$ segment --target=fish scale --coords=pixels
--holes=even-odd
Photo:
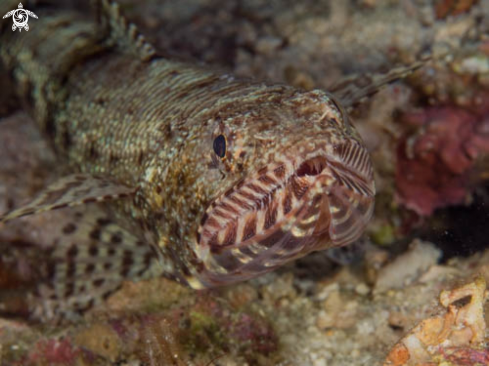
[[[95,17],[64,9],[33,8],[39,18],[29,32],[11,33],[2,22],[0,57],[13,80],[18,96],[53,147],[66,175],[45,188],[31,203],[0,216],[0,222],[55,209],[84,208],[88,213],[64,214],[65,221],[46,256],[46,272],[37,285],[39,303],[32,312],[46,318],[79,312],[99,303],[120,286],[123,280],[139,280],[162,275],[197,289],[229,284],[253,278],[313,251],[349,244],[360,236],[372,214],[375,191],[372,169],[368,152],[345,111],[383,85],[419,66],[398,69],[373,85],[357,88],[351,83],[337,90],[343,101],[322,90],[303,91],[290,86],[252,80],[243,80],[202,67],[166,59],[121,15],[117,3],[106,0],[93,1]],[[0,12],[13,9],[16,2],[8,0],[0,3]]]

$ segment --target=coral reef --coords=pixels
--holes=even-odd
[[[459,55],[443,70],[435,69],[435,76],[424,81],[422,95],[426,98],[432,98],[434,105],[424,106],[418,110],[408,111],[400,118],[406,132],[399,140],[397,151],[397,161],[395,177],[397,189],[397,198],[400,203],[424,216],[432,215],[435,209],[452,205],[463,204],[475,187],[479,185],[488,178],[487,160],[489,149],[489,88],[484,76],[489,70],[489,53],[485,42],[476,50],[467,55]],[[442,82],[446,85],[444,89],[438,84]],[[427,70],[420,77],[426,77]],[[432,86],[436,82],[438,87]]]
[[[489,309],[483,298],[483,279],[489,282],[489,255],[486,231],[471,228],[471,221],[458,220],[455,212],[448,221],[446,206],[459,207],[480,199],[475,215],[488,215],[489,137],[489,33],[489,3],[485,1],[455,0],[419,1],[364,0],[358,1],[307,0],[300,2],[285,0],[220,1],[216,0],[148,1],[121,0],[123,9],[165,53],[194,62],[204,62],[242,76],[284,82],[308,89],[329,87],[346,75],[385,71],[397,63],[410,64],[429,48],[435,59],[407,79],[389,86],[353,111],[353,120],[372,153],[378,191],[376,211],[364,241],[368,244],[363,258],[341,267],[326,263],[326,257],[320,253],[256,280],[220,290],[196,292],[161,278],[137,283],[127,283],[104,304],[84,314],[74,323],[36,324],[21,317],[0,319],[0,365],[229,365],[303,365],[307,366],[407,364],[411,361],[426,365],[476,365],[489,363],[481,309]],[[25,113],[13,113],[12,96],[1,93],[0,118],[0,213],[18,205],[55,178],[58,168],[50,150]],[[0,308],[1,313],[23,314],[31,298],[20,295],[35,281],[35,271],[20,260],[18,253],[52,244],[48,232],[62,222],[63,211],[13,221],[0,227],[0,288],[9,295],[8,308]],[[447,232],[459,230],[459,225],[472,233],[461,238],[467,254],[476,247],[484,249],[463,259],[450,236],[445,239],[453,248],[449,259],[435,237],[422,241],[419,234],[436,226]]]
[[[385,366],[420,365],[436,365],[445,362],[462,366],[467,365],[487,364],[489,360],[489,350],[486,346],[486,326],[483,307],[487,296],[486,283],[483,277],[479,277],[474,282],[453,290],[444,290],[440,295],[440,304],[447,309],[444,315],[428,318],[415,327],[398,343],[391,350],[384,364]]]
[[[427,216],[432,215],[435,209],[452,205],[463,204],[471,190],[479,184],[482,178],[486,178],[487,170],[476,171],[474,167],[477,159],[489,153],[489,121],[486,117],[489,109],[485,110],[479,115],[475,115],[462,108],[450,107],[432,107],[419,112],[413,112],[405,115],[403,120],[407,125],[416,127],[415,134],[405,137],[400,143],[398,149],[396,174],[397,194],[399,202],[421,215]],[[487,97],[483,101],[489,101]]]

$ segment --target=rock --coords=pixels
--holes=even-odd
[[[397,343],[391,350],[385,361],[384,366],[432,365],[435,360],[438,365],[451,364],[463,366],[489,364],[489,351],[485,342],[485,335],[486,325],[484,317],[483,305],[487,296],[486,283],[481,276],[473,282],[459,288],[442,291],[440,295],[440,303],[446,309],[444,313],[430,317],[422,321]]]
[[[415,240],[411,245],[409,250],[395,259],[380,270],[375,285],[375,292],[384,292],[390,289],[399,289],[416,280],[440,259],[441,255],[441,251],[428,242],[423,242],[419,240]]]
[[[277,37],[269,36],[259,38],[255,46],[256,51],[261,54],[270,55],[274,52],[275,52],[278,47],[283,43],[283,40]]]
[[[74,339],[74,344],[89,350],[95,354],[103,357],[111,362],[115,362],[119,357],[121,353],[123,345],[118,335],[109,325],[101,324],[95,324],[79,332]]]
[[[323,310],[319,312],[316,324],[319,329],[324,330],[330,328],[346,329],[354,326],[357,321],[357,314],[358,304],[355,300],[350,300],[340,294],[340,291],[332,291],[324,301],[322,305]]]

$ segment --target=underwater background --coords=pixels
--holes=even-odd
[[[372,156],[377,190],[375,214],[361,240],[349,250],[316,253],[259,278],[235,286],[197,292],[162,277],[137,283],[127,282],[101,306],[88,310],[77,323],[34,323],[19,315],[0,317],[0,365],[312,365],[489,365],[485,314],[489,308],[485,284],[489,279],[489,2],[485,0],[308,0],[300,1],[278,0],[167,0],[119,0],[124,13],[166,57],[207,65],[241,77],[284,83],[308,90],[316,88],[328,90],[347,76],[384,72],[398,65],[410,65],[428,51],[434,59],[403,80],[386,87],[352,111],[352,119]],[[0,71],[0,212],[5,212],[35,195],[55,174],[57,166],[54,155],[30,118],[12,95],[8,77]],[[11,267],[22,267],[12,243],[18,248],[39,245],[41,230],[53,230],[62,212],[52,212],[0,225],[0,300],[15,308],[15,300],[23,292],[24,278],[11,275]],[[73,0],[62,4],[86,10],[85,2]],[[29,32],[35,32],[36,22],[32,19]],[[23,314],[21,301],[15,314]]]

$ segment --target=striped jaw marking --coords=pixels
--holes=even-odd
[[[355,141],[336,147],[334,155],[307,154],[306,159],[289,159],[269,165],[230,189],[209,206],[198,230],[200,256],[208,272],[200,279],[213,285],[234,282],[253,277],[316,250],[345,245],[358,239],[371,216],[375,192],[369,156],[365,149]]]

